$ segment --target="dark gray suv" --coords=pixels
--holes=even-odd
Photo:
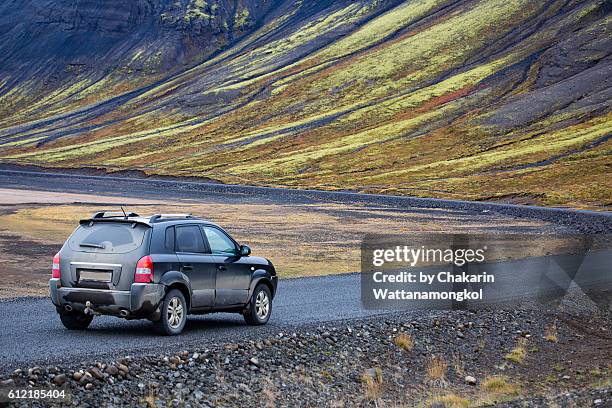
[[[276,294],[277,276],[272,264],[268,259],[250,256],[250,247],[239,244],[225,231],[217,225],[186,214],[161,214],[145,217],[134,214],[99,212],[88,219],[84,219],[54,257],[50,287],[51,298],[64,325],[69,329],[86,329],[97,314],[113,315],[129,319],[145,318],[153,321],[162,333],[173,335],[181,332],[185,326],[187,314],[201,314],[220,311],[241,313],[248,324],[260,325],[268,322],[272,309],[272,300]]]

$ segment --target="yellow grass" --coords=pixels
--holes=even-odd
[[[414,342],[412,338],[413,337],[408,334],[404,333],[400,333],[394,340],[394,344],[398,347],[408,352],[412,351],[412,350],[414,346]]]

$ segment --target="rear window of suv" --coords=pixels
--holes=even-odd
[[[104,222],[91,225],[83,225],[79,226],[70,239],[69,246],[73,251],[103,253],[125,253],[133,251],[139,248],[143,243],[147,227],[138,224],[116,223],[110,223]]]

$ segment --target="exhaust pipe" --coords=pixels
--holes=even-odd
[[[68,312],[72,312],[73,309],[71,305],[65,305],[65,310]]]
[[[130,314],[129,313],[127,310],[124,309],[120,311],[120,316],[125,318],[126,317]]]

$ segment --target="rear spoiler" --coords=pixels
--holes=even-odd
[[[92,217],[92,219],[111,218],[121,217],[123,218],[134,217],[138,217],[139,215],[133,212],[128,213],[118,212],[106,212],[102,211],[100,212],[96,212]]]
[[[111,218],[95,219],[91,218],[89,219],[81,219],[79,222],[80,225],[92,225],[95,223],[115,223],[136,224],[143,225],[149,227],[151,227],[150,223],[141,219],[136,219],[138,220],[133,219],[115,218]]]
[[[122,223],[131,224],[138,224],[148,226],[146,227],[151,227],[150,223],[146,219],[138,218],[134,219],[134,217],[139,217],[139,215],[135,213],[131,212],[126,214],[118,212],[96,212],[91,218],[85,219],[81,219],[79,222],[80,225],[93,225],[93,223],[104,222]]]

